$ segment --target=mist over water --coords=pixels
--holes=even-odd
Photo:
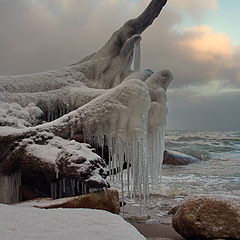
[[[201,162],[183,166],[164,166],[162,172],[162,183],[159,189],[160,193],[172,195],[207,194],[231,194],[240,195],[240,131],[217,132],[205,131],[168,131],[166,138],[166,149],[174,150],[195,156],[201,159]]]

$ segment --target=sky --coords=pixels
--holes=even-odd
[[[240,0],[169,0],[158,19],[143,33],[142,47],[142,69],[149,68],[155,71],[168,68],[174,75],[174,79],[168,90],[168,129],[201,130],[240,130],[240,32],[238,14],[240,7]],[[114,31],[118,29],[126,20],[137,17],[151,0],[0,0],[0,75],[13,75],[45,71],[71,64],[99,49],[104,44]]]

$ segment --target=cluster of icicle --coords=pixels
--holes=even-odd
[[[108,169],[109,173],[114,173],[109,176],[110,185],[120,185],[122,191],[126,192],[133,198],[138,197],[147,198],[150,190],[155,188],[161,182],[161,173],[163,157],[164,147],[165,126],[161,126],[153,135],[149,136],[145,133],[143,136],[135,138],[130,138],[121,136],[103,135],[94,138],[93,142],[101,148],[103,149],[107,142],[109,157],[110,161],[109,162]],[[126,169],[122,169],[125,164]]]
[[[138,197],[141,199],[147,200],[150,190],[151,190],[158,186],[161,180],[161,173],[164,149],[164,142],[166,122],[166,115],[167,111],[165,94],[160,104],[161,108],[160,113],[157,117],[159,121],[158,127],[149,131],[148,113],[144,116],[142,116],[142,123],[141,135],[133,137],[129,136],[127,132],[119,134],[108,132],[100,133],[93,139],[91,135],[87,137],[89,143],[92,142],[94,146],[99,146],[102,150],[107,145],[108,149],[109,161],[108,169],[109,173],[115,172],[114,174],[110,174],[109,180],[112,186],[121,186],[122,194],[122,199],[126,192],[133,198]],[[139,71],[140,69],[140,45],[138,42],[134,48],[134,63],[133,61],[134,70]],[[123,169],[124,163],[127,168]]]
[[[19,188],[21,185],[21,172],[17,172],[9,176],[0,174],[0,203],[6,203],[4,204],[13,203],[19,202],[20,198],[19,200],[20,193],[19,195]]]
[[[63,178],[64,179],[59,179],[57,182],[51,183],[51,198],[55,199],[59,198],[75,196],[82,195],[86,194],[93,191],[96,191],[96,189],[89,189],[86,184],[78,180],[73,179],[69,179]]]

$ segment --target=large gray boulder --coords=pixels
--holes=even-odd
[[[240,239],[240,196],[228,196],[220,195],[204,196],[200,195],[198,196],[189,197],[179,208],[177,212],[173,217],[172,224],[175,230],[182,236],[186,239],[196,239],[196,240],[224,238],[235,239]]]

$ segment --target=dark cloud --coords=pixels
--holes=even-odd
[[[220,94],[208,95],[202,96],[195,93],[189,90],[183,91],[177,91],[170,93],[168,99],[169,99],[168,104],[169,109],[168,118],[168,129],[178,129],[201,130],[239,130],[240,116],[239,106],[240,100],[240,91],[232,92],[228,92]]]
[[[23,0],[19,1],[9,0],[0,0],[0,27],[1,31],[0,40],[0,75],[8,75],[28,73],[42,71],[70,64],[79,60],[85,56],[100,48],[110,36],[114,30],[118,28],[127,18],[127,10],[123,14],[119,14],[119,9],[127,8],[127,2],[120,4],[106,4],[110,1],[88,1],[68,0],[36,1]]]

